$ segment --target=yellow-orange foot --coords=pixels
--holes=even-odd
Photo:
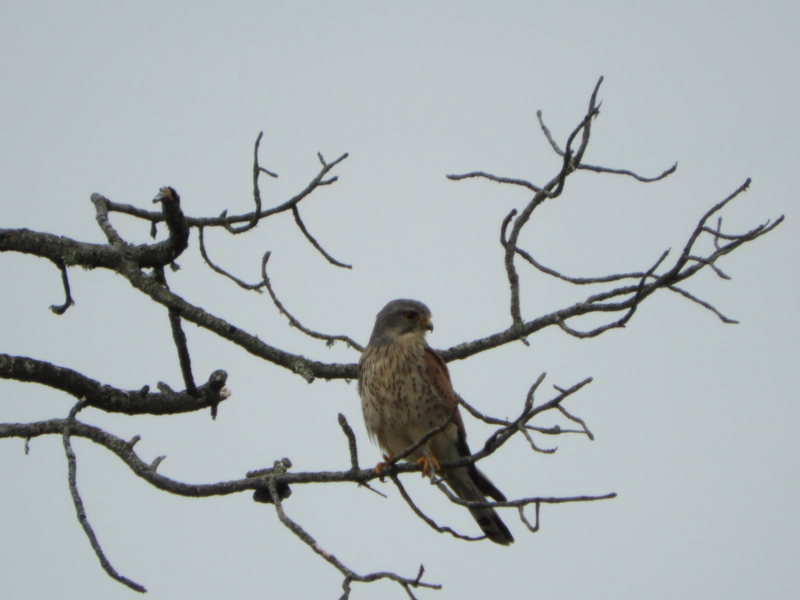
[[[394,455],[393,453],[389,453],[389,455],[385,454],[381,454],[384,460],[376,465],[375,470],[376,474],[380,477],[380,481],[383,482],[386,480],[382,474],[383,469],[384,469],[389,461],[391,461]]]
[[[431,468],[436,472],[442,470],[437,460],[434,455],[429,452],[429,456],[425,454],[415,461],[416,464],[419,465],[422,471],[422,476],[425,477],[429,474],[428,473]]]

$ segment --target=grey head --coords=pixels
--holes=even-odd
[[[378,313],[373,331],[369,341],[370,345],[384,345],[396,341],[399,336],[414,332],[423,337],[427,331],[433,331],[433,325],[431,321],[431,313],[429,308],[421,302],[409,299],[397,299],[390,302]]]

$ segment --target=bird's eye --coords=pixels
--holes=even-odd
[[[415,311],[408,311],[404,313],[404,317],[408,320],[414,320],[418,315],[419,314]]]

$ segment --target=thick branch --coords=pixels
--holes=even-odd
[[[185,392],[150,393],[148,385],[137,391],[127,391],[102,384],[78,372],[46,362],[26,357],[0,354],[0,378],[41,384],[65,392],[77,399],[84,399],[87,405],[108,412],[130,414],[174,414],[197,411],[217,404],[228,397],[227,390],[223,390],[228,374],[220,370],[213,372],[207,383],[197,389],[196,395]]]

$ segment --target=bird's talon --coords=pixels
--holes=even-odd
[[[441,468],[436,458],[432,454],[429,456],[424,455],[415,461],[415,464],[419,465],[421,469],[423,477],[426,477],[431,469],[432,468],[434,473],[441,470]]]
[[[376,465],[375,470],[376,474],[379,476],[381,483],[385,482],[385,478],[382,474],[382,472],[386,467],[387,463],[391,461],[394,455],[390,453],[390,455],[382,454],[384,460]]]

